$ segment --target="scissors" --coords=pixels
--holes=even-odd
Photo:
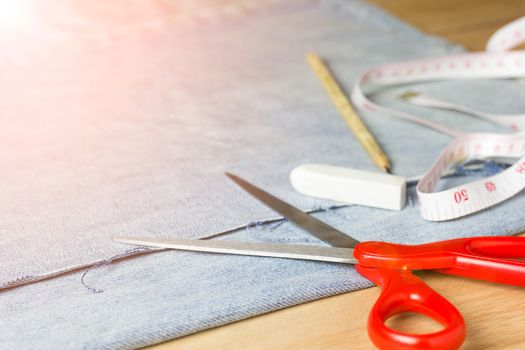
[[[466,332],[464,319],[457,309],[447,300],[428,286],[411,271],[418,270],[435,270],[442,273],[525,287],[525,262],[510,259],[525,257],[525,237],[476,237],[450,240],[418,245],[404,245],[373,241],[360,242],[308,214],[236,176],[226,173],[228,177],[253,196],[286,218],[333,247],[322,246],[201,240],[175,240],[148,238],[113,238],[118,242],[136,245],[184,250],[230,254],[298,259],[353,264],[358,272],[383,289],[370,313],[367,326],[369,337],[378,348],[386,350],[411,349],[419,350],[428,349],[446,350],[459,348],[463,342]],[[403,333],[390,328],[385,323],[387,319],[402,312],[417,312],[433,319],[440,323],[444,328],[434,333],[420,334]]]

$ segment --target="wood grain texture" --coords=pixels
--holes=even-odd
[[[304,304],[202,332],[150,347],[150,350],[237,349],[259,350],[266,349],[280,350],[297,349],[312,350],[351,349],[356,350],[375,349],[368,339],[366,324],[369,311],[379,294],[378,288],[371,288]],[[422,277],[429,285],[456,305],[465,318],[468,334],[462,350],[495,349],[525,349],[525,335],[522,328],[525,323],[525,289],[511,286],[500,285],[425,272]],[[498,1],[484,0],[370,0],[375,4],[384,8],[400,18],[427,33],[441,36],[461,44],[471,50],[482,50],[488,37],[498,28],[511,20],[525,15],[525,0],[502,0]],[[421,316],[406,315],[390,320],[389,325],[399,330],[423,332],[434,331],[440,328],[435,323]]]
[[[291,349],[314,350],[328,350],[343,349],[362,350],[375,349],[368,339],[366,324],[368,314],[379,293],[378,287],[340,295],[278,311],[168,342],[152,348],[156,350],[231,349],[260,349],[287,350]],[[525,349],[525,337],[522,329],[525,322],[525,289],[470,280],[428,272],[422,275],[423,280],[459,308],[467,324],[467,337],[462,349],[467,350],[492,349]],[[414,332],[437,331],[435,324],[427,319],[410,315],[409,317],[399,318],[388,324],[393,328],[404,331]]]
[[[370,0],[370,2],[392,13],[398,17],[426,33],[438,36],[442,36],[450,40],[461,44],[470,50],[483,50],[487,40],[493,32],[505,24],[525,14],[525,1],[521,0],[442,0],[438,1],[426,0]]]

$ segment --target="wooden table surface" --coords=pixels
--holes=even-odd
[[[367,337],[366,322],[369,311],[380,293],[378,287],[344,294],[266,314],[228,325],[205,331],[151,347],[150,350],[227,349],[272,349],[277,350],[300,349],[350,349],[355,350],[375,349]],[[525,288],[500,285],[425,272],[422,276],[424,281],[458,307],[467,324],[467,337],[462,349],[525,349]],[[525,0],[395,0],[372,0],[372,2],[427,33],[444,37],[461,44],[470,50],[482,50],[490,34],[506,23],[525,14]],[[389,320],[389,326],[399,330],[425,333],[441,328],[435,322],[415,314],[404,314]]]

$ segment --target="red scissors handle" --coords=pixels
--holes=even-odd
[[[410,272],[414,270],[435,269],[439,272],[512,285],[525,286],[525,262],[510,259],[514,258],[525,258],[525,237],[476,237],[444,241],[420,245],[400,245],[381,242],[364,242],[355,247],[354,254],[359,263],[356,268],[360,273],[382,287],[382,292],[369,317],[368,331],[372,340],[379,348],[388,350],[395,349],[457,349],[463,341],[465,334],[465,325],[462,317],[455,307]],[[439,332],[428,334],[409,334],[398,332],[387,327],[384,322],[390,317],[403,312],[419,312],[441,323],[445,328]]]
[[[457,349],[463,342],[466,332],[463,318],[457,309],[443,297],[429,287],[420,279],[408,270],[396,270],[377,268],[372,268],[356,265],[358,272],[383,288],[382,292],[370,313],[368,323],[368,331],[370,338],[377,347],[384,350],[399,350],[403,349],[418,350],[448,350]],[[402,312],[415,312],[423,314],[435,320],[444,326],[443,330],[434,333],[424,334],[410,334],[399,332],[388,327],[385,323],[388,318]]]
[[[435,269],[443,273],[507,284],[525,286],[525,261],[511,260],[515,258],[525,258],[525,237],[499,237],[476,237],[451,240],[419,245],[401,245],[379,242],[363,242],[356,247],[354,254],[360,265],[372,267],[380,267],[390,269],[407,269],[412,270]]]

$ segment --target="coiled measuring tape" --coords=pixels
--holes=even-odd
[[[424,126],[454,137],[453,141],[445,148],[431,167],[419,181],[416,188],[423,218],[432,221],[442,221],[458,218],[487,208],[514,196],[525,188],[525,120],[525,115],[487,116],[494,122],[505,125],[510,129],[508,134],[486,133],[464,133],[404,112],[394,110],[378,105],[367,98],[366,94],[375,90],[395,85],[427,81],[454,79],[463,79],[520,78],[525,77],[525,51],[507,51],[525,41],[525,17],[506,25],[499,30],[489,39],[486,52],[454,54],[435,58],[381,65],[365,71],[358,79],[352,91],[352,100],[357,108],[401,119]],[[514,165],[496,175],[438,192],[434,191],[438,181],[447,170],[458,165],[468,158],[506,157],[519,159]],[[425,97],[410,102],[431,107],[458,109],[459,106]]]

